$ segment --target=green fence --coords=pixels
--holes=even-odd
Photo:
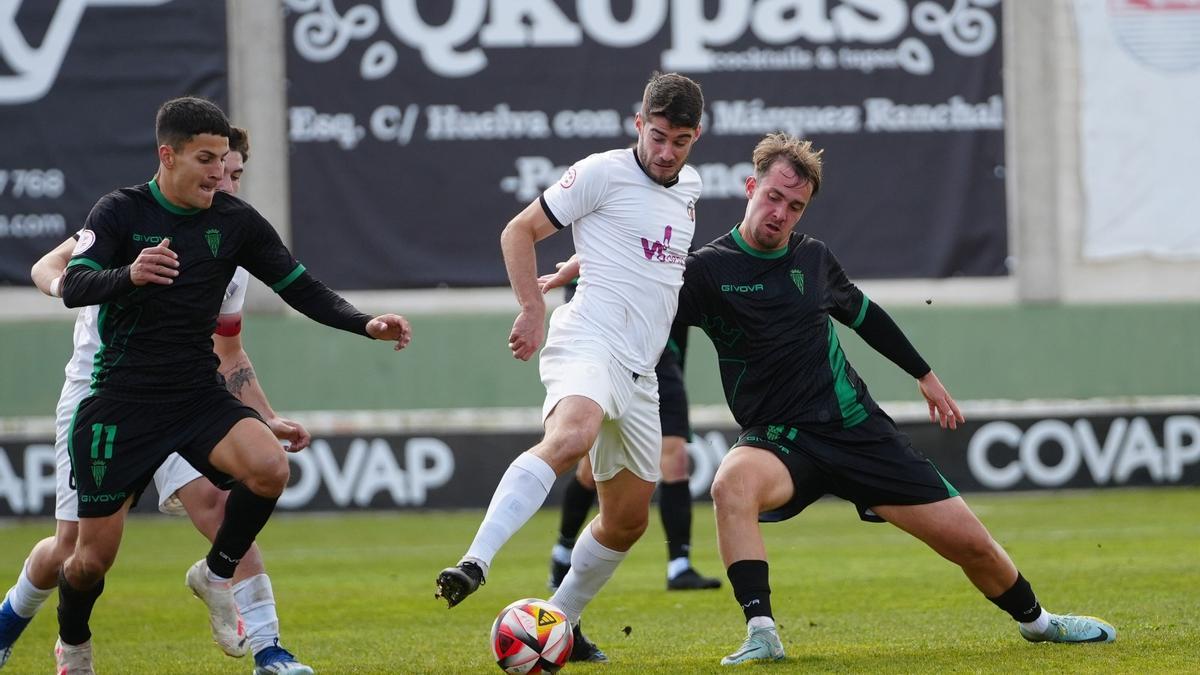
[[[897,307],[889,310],[959,400],[1195,395],[1200,392],[1200,304],[1177,304],[1046,307]],[[297,317],[251,316],[246,319],[244,337],[247,349],[275,407],[284,411],[313,410],[448,408],[540,405],[542,393],[535,364],[512,360],[505,345],[513,316],[493,314],[477,316],[413,316],[415,339],[408,349],[397,354],[385,345],[334,331]],[[71,349],[71,324],[60,320],[23,323],[1,323],[0,417],[52,414],[62,380],[62,369]],[[838,326],[848,356],[879,401],[915,400],[912,380],[863,344],[850,330]],[[723,402],[711,347],[699,330],[693,330],[688,363],[688,391],[693,404],[718,404]]]

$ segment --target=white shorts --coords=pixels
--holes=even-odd
[[[56,410],[55,456],[56,460],[56,497],[55,516],[56,520],[78,522],[78,497],[74,486],[71,462],[68,450],[69,439],[73,418],[78,405],[90,393],[90,380],[65,379]]]
[[[155,486],[158,493],[158,505],[161,512],[168,515],[181,516],[188,515],[181,501],[177,498],[176,493],[180,488],[194,480],[202,478],[202,474],[177,453],[171,453],[155,472],[153,477]]]
[[[613,358],[604,346],[593,342],[573,340],[568,344],[549,344],[541,351],[539,367],[541,378],[547,392],[542,412],[543,422],[563,398],[573,395],[584,396],[600,405],[605,415],[596,442],[589,452],[595,481],[610,480],[623,468],[644,480],[656,483],[660,477],[661,447],[658,384],[654,375],[636,375]]]
[[[72,467],[68,451],[69,434],[74,415],[79,403],[90,393],[90,382],[86,380],[75,380],[67,379],[64,384],[56,410],[56,429],[55,446],[56,468],[56,497],[55,520],[78,522],[78,497],[73,485]],[[178,454],[172,453],[155,472],[154,479],[159,496],[159,510],[170,515],[185,515],[182,506],[174,496],[178,488],[203,476]]]

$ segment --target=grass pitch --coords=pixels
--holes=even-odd
[[[943,672],[1200,673],[1200,489],[1170,488],[972,496],[966,497],[1032,584],[1048,610],[1100,615],[1119,628],[1114,644],[1073,646],[1024,643],[1010,619],[980,596],[955,567],[892,526],[859,523],[852,506],[836,500],[821,501],[790,522],[764,526],[771,560],[772,601],[788,658],[777,664],[743,667],[759,672],[920,673]],[[319,673],[499,673],[490,656],[487,634],[496,611],[520,597],[544,597],[548,552],[555,536],[557,513],[545,509],[510,542],[497,558],[489,584],[453,611],[433,599],[434,578],[441,568],[454,562],[468,544],[482,512],[285,516],[275,518],[260,538],[279,604],[284,644]],[[132,518],[118,561],[92,619],[99,673],[248,673],[253,662],[223,657],[209,639],[205,611],[182,584],[186,570],[207,548],[185,519]],[[718,660],[738,646],[745,632],[741,612],[730,591],[665,592],[665,545],[656,515],[649,530],[584,616],[585,632],[610,655],[608,666],[569,665],[565,673],[705,673],[722,671]],[[56,625],[53,598],[25,632],[3,674],[51,672]],[[0,590],[8,586],[31,545],[53,529],[48,520],[0,525]],[[702,573],[721,574],[711,514],[703,503],[695,511],[693,560]]]

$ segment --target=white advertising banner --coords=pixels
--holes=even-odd
[[[1200,0],[1074,0],[1079,35],[1081,156],[1085,210],[1083,256],[1095,260],[1144,255],[1181,259],[1200,259],[1200,191],[1196,182],[1200,164]]]

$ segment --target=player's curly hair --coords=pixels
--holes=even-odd
[[[756,145],[752,157],[756,177],[761,179],[775,162],[781,159],[790,163],[793,169],[802,182],[809,182],[812,186],[812,197],[816,196],[820,188],[822,176],[822,157],[824,150],[814,149],[811,142],[783,132],[769,133]]]
[[[641,108],[642,118],[647,119],[652,115],[662,115],[672,127],[684,127],[694,129],[699,127],[703,113],[704,101],[702,92],[699,84],[687,77],[676,73],[661,73],[656,71],[651,76],[645,88]]]
[[[161,105],[157,112],[155,130],[158,145],[168,145],[178,151],[196,135],[207,134],[230,137],[230,124],[224,112],[213,102],[197,97],[182,97],[167,101]]]

